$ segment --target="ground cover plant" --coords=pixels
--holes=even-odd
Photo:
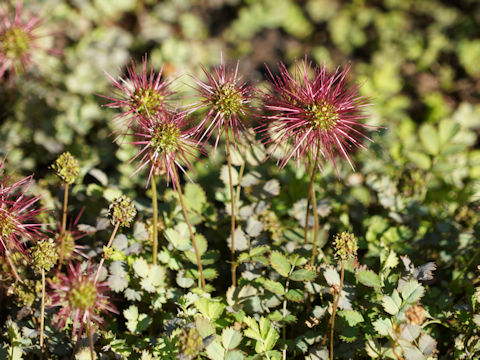
[[[0,359],[372,359],[473,359],[480,356],[479,212],[480,156],[477,137],[480,126],[479,86],[479,5],[474,1],[305,1],[277,0],[241,1],[145,0],[5,1],[0,8]]]

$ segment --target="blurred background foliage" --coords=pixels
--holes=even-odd
[[[332,69],[352,63],[351,79],[362,84],[361,93],[371,97],[370,124],[384,126],[374,137],[369,150],[355,155],[356,172],[341,164],[339,178],[329,164],[318,178],[324,245],[336,232],[353,230],[360,240],[360,262],[375,268],[393,250],[399,254],[408,254],[414,263],[435,262],[439,268],[431,290],[423,300],[430,313],[443,314],[459,329],[470,321],[465,316],[456,317],[452,304],[467,304],[479,279],[476,267],[480,260],[480,248],[477,204],[480,194],[480,151],[478,145],[480,122],[480,2],[473,0],[387,0],[383,1],[293,0],[55,0],[25,1],[25,9],[35,12],[43,11],[45,33],[54,34],[43,39],[64,52],[59,58],[36,53],[37,72],[26,79],[18,78],[14,87],[3,83],[0,89],[0,152],[8,154],[7,165],[8,172],[25,175],[34,172],[44,205],[57,209],[60,187],[48,167],[59,154],[67,149],[81,161],[83,179],[73,187],[73,203],[77,209],[88,206],[82,222],[93,224],[100,211],[117,194],[123,191],[148,206],[144,177],[130,175],[136,167],[127,163],[135,152],[133,148],[112,143],[115,112],[102,106],[106,102],[96,94],[112,95],[112,88],[104,71],[115,77],[121,74],[131,57],[138,62],[146,53],[158,70],[162,65],[166,75],[173,77],[179,103],[189,103],[193,81],[187,74],[201,75],[201,65],[219,64],[221,52],[226,59],[240,60],[240,71],[246,79],[264,88],[265,65],[274,70],[281,60],[289,66],[305,56]],[[244,173],[254,170],[266,179],[277,178],[282,190],[272,202],[273,219],[260,215],[277,236],[295,240],[294,229],[300,229],[308,185],[301,166],[289,165],[286,170],[278,170],[273,159],[261,164],[252,156]],[[223,201],[218,171],[223,163],[223,154],[219,152],[197,163],[193,178],[203,187],[210,202]],[[434,330],[440,349],[449,349],[453,339],[441,326]],[[225,239],[209,239],[209,247],[214,248]],[[331,245],[322,249],[329,254]]]

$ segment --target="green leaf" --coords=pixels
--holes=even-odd
[[[406,303],[410,304],[414,304],[415,303],[423,296],[425,291],[422,285],[419,284],[417,280],[413,279],[406,281],[401,290],[401,293],[402,297]]]
[[[341,310],[340,312],[339,310],[339,315],[345,319],[349,325],[349,326],[353,327],[360,323],[364,321],[362,314],[355,310]]]
[[[195,183],[187,182],[184,189],[184,193],[185,205],[189,208],[193,210],[198,213],[201,213],[204,206],[206,205],[207,201],[206,195],[203,189],[199,185]]]
[[[383,336],[387,336],[389,335],[389,331],[392,327],[392,324],[390,319],[386,318],[380,318],[376,320],[373,323],[374,328],[378,334]]]
[[[146,260],[142,258],[137,258],[133,263],[132,265],[135,272],[138,277],[144,278],[148,276],[149,270],[149,266]]]
[[[283,295],[285,292],[284,286],[281,283],[267,279],[263,284],[266,289],[271,292],[279,295]]]
[[[291,266],[286,256],[285,256],[281,253],[278,251],[273,251],[270,257],[270,261],[272,266],[281,276],[288,277],[289,274],[291,269]]]
[[[195,325],[201,337],[204,338],[213,334],[215,334],[215,325],[209,320],[202,316],[198,315],[195,319]]]
[[[369,287],[381,287],[382,283],[380,278],[376,273],[371,270],[358,270],[355,275],[358,281],[362,284]]]
[[[439,126],[439,130],[438,128],[440,142],[443,144],[447,144],[458,132],[460,129],[460,127],[458,123],[456,123],[450,119],[444,119],[440,121]]]
[[[201,298],[195,302],[195,305],[200,312],[207,318],[212,321],[216,321],[221,315],[224,311],[225,305],[219,302],[210,300],[206,298]]]
[[[338,273],[333,267],[330,266],[326,268],[323,274],[325,278],[325,279],[330,286],[336,285],[340,285],[340,277]]]
[[[291,289],[286,293],[285,297],[289,300],[295,302],[301,302],[304,300],[304,296],[302,291],[298,289]]]
[[[431,124],[427,123],[420,127],[419,134],[420,139],[424,147],[430,155],[437,155],[440,150],[440,141],[436,130]]]
[[[244,355],[239,351],[238,350],[234,350],[228,352],[225,357],[225,360],[242,360],[244,359]]]
[[[214,360],[224,360],[225,358],[224,353],[225,355],[225,350],[222,346],[218,340],[215,340],[209,344],[206,348],[206,353],[209,359]]]
[[[421,169],[425,170],[429,170],[431,165],[431,161],[429,156],[421,152],[417,151],[409,151],[406,155],[408,159]]]
[[[237,347],[240,343],[242,339],[242,334],[238,331],[231,327],[227,327],[229,328],[225,328],[222,332],[222,341],[223,347],[227,350],[231,350]]]
[[[392,315],[396,315],[399,311],[400,310],[393,298],[387,295],[384,295],[382,299],[382,305],[385,311],[390,314]]]
[[[316,277],[316,273],[313,271],[306,269],[304,269],[294,270],[290,277],[291,280],[298,281],[313,281]]]
[[[188,226],[186,223],[182,222],[176,225],[174,229],[170,228],[165,230],[165,235],[167,239],[177,250],[183,251],[192,250],[192,245],[190,241]]]

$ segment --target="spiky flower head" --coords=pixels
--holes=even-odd
[[[196,78],[199,101],[192,105],[192,111],[205,110],[206,114],[196,128],[200,135],[200,140],[208,140],[216,130],[217,133],[214,147],[217,147],[220,137],[224,131],[231,131],[233,135],[233,141],[236,142],[239,138],[239,134],[246,129],[253,112],[251,105],[252,100],[255,96],[255,91],[254,87],[244,82],[238,74],[239,61],[234,67],[232,64],[225,64],[222,57],[220,65],[213,67],[213,72],[209,72],[206,68],[202,68],[207,80],[204,82]]]
[[[59,156],[51,166],[51,167],[55,172],[58,177],[63,181],[68,184],[73,184],[79,175],[80,171],[80,165],[77,159],[69,152],[64,152]]]
[[[61,307],[54,319],[54,323],[59,329],[63,329],[66,325],[68,320],[71,319],[73,323],[72,328],[72,339],[77,333],[78,339],[82,335],[85,325],[89,323],[101,326],[103,322],[102,313],[109,312],[118,314],[116,307],[110,301],[108,294],[108,286],[106,282],[94,282],[95,269],[88,263],[85,272],[84,272],[80,263],[74,264],[68,263],[67,270],[68,276],[60,273],[55,282],[49,282],[52,289],[50,296],[51,302],[50,307]]]
[[[168,184],[174,177],[177,172],[177,167],[185,174],[185,168],[192,168],[191,159],[195,157],[196,150],[198,149],[198,142],[193,139],[196,129],[188,127],[187,117],[187,113],[177,110],[168,111],[164,110],[154,117],[150,117],[139,120],[139,126],[137,130],[133,135],[135,139],[131,144],[138,146],[139,150],[136,156],[131,159],[130,162],[140,158],[140,162],[134,174],[139,172],[148,165],[150,165],[149,174],[147,178],[147,187],[152,174],[162,172],[166,172]]]
[[[153,63],[150,67],[149,71],[147,67],[147,54],[142,60],[142,65],[141,72],[137,72],[137,67],[132,58],[131,65],[126,65],[126,73],[122,74],[119,80],[115,80],[111,75],[107,74],[113,85],[117,91],[116,97],[101,96],[111,101],[106,106],[112,108],[119,108],[123,112],[116,117],[129,127],[135,124],[138,117],[155,116],[164,109],[167,105],[168,98],[175,94],[170,89],[170,81],[162,78],[163,68],[157,74],[153,68]]]
[[[280,148],[285,151],[279,160],[280,167],[284,167],[293,156],[297,161],[302,160],[306,163],[308,157],[314,158],[319,155],[326,160],[331,160],[336,169],[335,156],[337,152],[353,167],[349,153],[353,147],[365,148],[362,140],[369,139],[362,131],[368,128],[375,128],[362,122],[367,117],[361,112],[368,104],[368,99],[360,95],[358,85],[347,85],[346,77],[350,67],[346,66],[341,72],[338,67],[332,75],[327,70],[326,66],[316,66],[312,68],[312,64],[305,59],[300,64],[296,61],[294,74],[290,74],[284,64],[279,65],[279,74],[275,75],[267,68],[272,91],[264,94],[265,109],[269,112],[264,116],[265,124],[260,128],[268,133],[264,138],[265,145],[269,145],[270,153]]]
[[[109,207],[109,216],[112,224],[114,225],[118,223],[123,227],[130,227],[130,224],[133,220],[137,213],[134,205],[132,199],[124,195],[123,195],[113,200]]]
[[[335,257],[341,261],[345,261],[351,259],[355,259],[357,255],[358,245],[356,237],[352,233],[346,232],[342,232],[341,234],[337,234],[334,241],[335,251]]]
[[[10,79],[14,78],[15,74],[24,73],[33,64],[33,53],[41,48],[38,41],[40,37],[38,30],[41,26],[43,21],[40,16],[31,14],[25,14],[22,0],[16,0],[15,4],[13,7],[10,0],[6,0],[6,7],[0,7],[0,83],[7,73]],[[58,51],[53,49],[47,49],[47,53],[58,54]]]
[[[34,267],[38,270],[42,270],[49,271],[56,263],[58,259],[58,256],[55,244],[53,239],[48,239],[39,241],[31,248],[30,252]]]
[[[24,251],[22,244],[25,241],[35,239],[40,235],[40,229],[42,225],[34,222],[37,215],[43,210],[34,208],[35,203],[39,200],[40,197],[28,197],[26,193],[34,179],[32,175],[10,184],[9,183],[9,177],[4,177],[0,182],[0,253],[17,248],[22,251]],[[4,164],[5,158],[0,164],[0,173]]]

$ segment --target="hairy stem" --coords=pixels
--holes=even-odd
[[[45,308],[45,269],[41,268],[42,284],[42,289],[41,306],[40,327],[40,351],[41,355],[43,353],[44,333],[44,328]]]
[[[58,266],[58,270],[59,272],[61,268],[63,263],[64,251],[64,237],[66,230],[67,215],[68,199],[69,185],[68,183],[64,183],[64,196],[63,203],[62,216],[62,220],[60,238],[60,250]]]
[[[342,260],[341,265],[341,269],[340,284],[339,289],[334,300],[333,309],[332,307],[332,312],[329,323],[330,327],[330,360],[333,360],[333,339],[334,331],[335,317],[338,306],[339,300],[340,300],[344,282],[344,263]],[[325,336],[324,340],[324,342],[326,338]]]
[[[94,360],[95,356],[94,351],[93,332],[90,319],[87,322],[87,329],[89,340],[89,344],[91,360]]]
[[[12,271],[12,273],[16,281],[21,282],[23,282],[22,281],[19,276],[15,266],[11,258],[11,252],[5,247],[4,246],[5,252],[5,257]]]
[[[153,265],[156,265],[157,261],[158,243],[158,206],[157,199],[156,182],[156,178],[154,174],[152,174],[151,179],[152,198],[153,218],[153,255],[152,253],[153,259]]]
[[[226,153],[228,169],[229,183],[230,192],[231,210],[231,267],[232,285],[236,287],[236,272],[235,249],[234,235],[235,231],[235,202],[234,189],[232,179],[232,168],[230,150],[230,143],[228,131],[225,131],[226,139]]]
[[[203,268],[195,237],[193,231],[192,226],[189,220],[186,208],[184,203],[182,190],[181,188],[177,170],[175,166],[173,168],[175,186],[178,194],[184,216],[185,220],[187,224],[195,254],[202,287],[203,290],[206,291],[206,287],[204,275]]]
[[[313,165],[311,169],[310,186],[309,185],[310,190],[310,194],[314,217],[314,234],[312,242],[313,245],[312,250],[312,255],[310,261],[310,265],[313,265],[317,254],[317,247],[319,228],[319,221],[316,196],[314,185],[314,181],[316,173],[318,166],[318,160],[319,151],[317,151]]]
[[[117,232],[120,225],[120,223],[118,220],[115,225],[109,240],[107,244],[106,248],[109,249]],[[95,273],[94,284],[96,284],[97,283],[100,272],[102,268],[103,264],[105,260],[105,252],[103,252],[102,257],[102,258],[100,261],[96,274]]]
[[[305,218],[304,237],[304,244],[308,243],[309,217],[309,208],[311,204],[311,194],[313,189],[313,185],[314,183],[311,176],[308,189],[307,198],[307,202]],[[311,160],[309,160],[307,170],[307,172],[311,174],[311,169],[312,163],[311,165]]]

